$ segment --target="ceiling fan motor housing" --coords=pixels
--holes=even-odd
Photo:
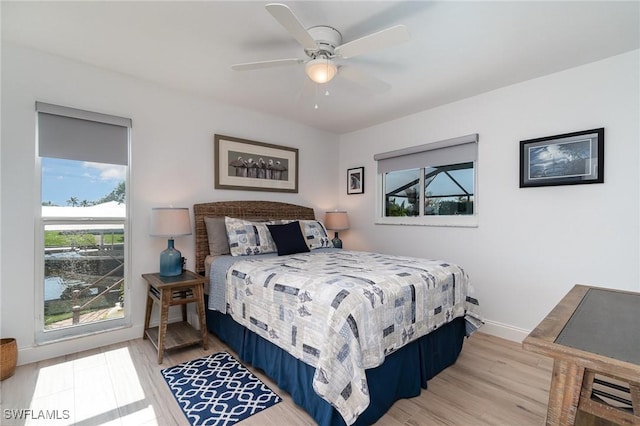
[[[332,57],[336,47],[342,45],[342,37],[339,31],[329,26],[316,26],[310,28],[307,30],[312,37],[316,42],[319,48],[314,50],[310,49],[305,49],[305,53],[310,57],[314,59],[319,56]]]

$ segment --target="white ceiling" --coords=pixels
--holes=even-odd
[[[640,48],[640,5],[639,1],[565,2],[537,1],[532,2],[332,1],[285,1],[305,26],[328,25],[338,29],[346,42],[397,24],[406,24],[412,37],[408,43],[348,60],[349,65],[389,83],[393,88],[382,94],[373,94],[338,76],[329,85],[330,96],[324,96],[324,88],[318,91],[305,75],[303,65],[241,72],[230,70],[231,64],[274,59],[306,58],[301,47],[265,9],[266,2],[245,1],[33,2],[2,0],[2,39],[79,61],[145,79],[169,87],[201,94],[226,103],[267,112],[334,133],[344,133],[519,82]]]

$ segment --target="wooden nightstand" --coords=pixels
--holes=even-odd
[[[208,343],[204,305],[204,285],[207,278],[185,269],[181,275],[172,277],[161,277],[159,273],[141,274],[148,284],[148,292],[143,339],[148,338],[158,350],[158,364],[162,363],[164,350],[182,347],[198,343],[202,343],[204,350],[208,349]],[[200,331],[195,330],[187,321],[186,308],[187,303],[195,303],[200,325]],[[182,305],[182,322],[168,323],[169,306]],[[158,302],[160,310],[159,327],[149,328],[150,317],[154,301]]]

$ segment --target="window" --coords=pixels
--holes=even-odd
[[[421,169],[412,169],[389,172],[384,174],[385,190],[385,216],[391,217],[406,216],[418,216],[419,212],[418,195]]]
[[[457,138],[389,152],[375,155],[374,159],[378,162],[378,170],[381,186],[381,203],[377,223],[386,223],[458,226],[477,226],[476,208],[477,200],[476,188],[477,134]]]
[[[41,255],[36,257],[36,270],[41,278],[36,293],[36,312],[40,313],[36,332],[39,342],[47,341],[119,327],[128,323],[129,319],[127,302],[128,242],[127,187],[130,119],[117,117],[37,102],[38,158],[41,181],[41,213],[37,231]]]
[[[474,162],[464,163],[447,165],[432,167],[425,167],[424,172],[425,191],[424,202],[424,215],[473,215],[474,185]]]

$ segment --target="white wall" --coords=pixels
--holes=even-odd
[[[508,87],[353,133],[341,136],[340,155],[341,188],[346,188],[346,168],[365,166],[366,182],[364,195],[347,195],[341,190],[340,206],[349,211],[351,229],[341,233],[346,247],[454,261],[466,268],[477,290],[481,308],[487,323],[485,331],[516,340],[523,338],[539,322],[573,285],[577,283],[639,291],[639,189],[640,93],[639,52],[635,51],[594,63]],[[381,152],[470,134],[479,133],[478,198],[479,226],[475,228],[445,228],[373,224],[377,175],[373,154]],[[519,140],[605,127],[605,184],[519,189]]]
[[[337,205],[338,168],[335,155],[338,149],[338,137],[272,116],[223,105],[202,97],[172,91],[144,81],[8,44],[2,44],[2,166],[1,170],[2,196],[2,230],[0,298],[0,332],[3,337],[14,337],[18,340],[20,364],[141,336],[147,288],[140,274],[157,270],[159,254],[166,246],[166,240],[148,237],[149,210],[155,206],[191,206],[195,203],[218,200],[242,199],[276,200],[314,207],[317,215]],[[35,147],[35,100],[133,118],[130,192],[132,261],[131,266],[131,293],[127,303],[133,310],[132,327],[115,332],[40,346],[34,344],[35,316],[34,283],[34,225],[40,197],[37,193]],[[300,174],[298,194],[219,190],[214,190],[213,144],[214,133],[299,148]],[[188,260],[188,267],[194,267],[194,241],[193,236],[176,239],[176,245]]]
[[[271,116],[219,104],[205,98],[165,89],[151,83],[11,45],[2,44],[1,234],[0,335],[18,338],[20,364],[141,336],[146,287],[139,274],[157,270],[158,255],[167,242],[147,236],[150,207],[167,205],[188,206],[198,202],[233,199],[272,199],[311,206],[319,213],[337,207],[348,209],[352,229],[339,233],[347,248],[447,259],[464,265],[477,289],[488,332],[517,340],[534,327],[575,283],[640,291],[639,256],[640,72],[638,51],[509,87],[346,135],[336,136]],[[40,346],[34,344],[35,317],[34,290],[34,221],[39,202],[35,169],[35,104],[37,100],[132,118],[131,235],[132,246],[131,283],[132,327],[120,331]],[[376,173],[372,154],[472,133],[479,133],[479,228],[445,228],[374,225]],[[520,140],[605,126],[605,184],[518,189],[518,152]],[[300,148],[300,194],[288,194],[213,190],[213,136],[214,132]],[[366,166],[365,195],[346,195],[346,169],[359,166]],[[193,237],[185,237],[175,241],[193,268]],[[331,154],[340,148],[339,166]]]

